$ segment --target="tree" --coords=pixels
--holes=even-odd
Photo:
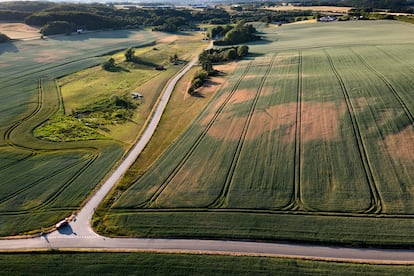
[[[214,72],[213,65],[212,67],[212,62],[208,60],[207,60],[205,61],[204,61],[201,63],[202,69],[208,73],[210,76],[211,72]]]
[[[237,54],[239,57],[243,57],[247,55],[249,50],[248,46],[244,45],[240,46],[237,49]]]
[[[127,62],[133,61],[134,57],[134,50],[132,48],[128,48],[125,53],[125,58]]]
[[[110,70],[114,68],[115,66],[115,60],[112,58],[109,59],[102,64],[102,68],[105,70]]]
[[[171,63],[174,63],[178,61],[178,56],[176,53],[172,56],[171,55],[169,59]]]
[[[228,50],[224,53],[224,58],[227,60],[235,60],[238,56],[236,50],[233,48],[232,48]]]

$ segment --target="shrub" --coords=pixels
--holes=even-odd
[[[102,68],[105,70],[110,70],[114,68],[115,66],[115,60],[112,58],[109,59],[102,64]]]

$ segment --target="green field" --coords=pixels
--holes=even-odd
[[[414,28],[410,24],[388,21],[346,22],[306,24],[264,28],[262,41],[249,45],[252,56],[241,62],[224,86],[192,124],[143,176],[132,182],[124,193],[116,197],[98,229],[105,234],[154,237],[164,236],[228,238],[321,242],[360,245],[413,246],[412,230],[414,214],[414,128],[413,74],[414,70]]]
[[[51,226],[64,217],[76,211],[85,199],[124,153],[126,146],[120,142],[101,135],[80,131],[77,135],[87,135],[90,141],[69,142],[59,143],[34,138],[33,131],[57,113],[65,115],[65,100],[56,79],[102,63],[108,53],[130,47],[139,47],[153,43],[164,35],[160,33],[154,33],[143,31],[116,31],[94,33],[75,36],[58,36],[41,40],[18,41],[0,45],[0,94],[2,98],[0,105],[0,195],[0,235],[15,235],[33,230],[38,232]],[[83,100],[84,104],[96,102],[97,98],[91,94]]]
[[[278,258],[239,256],[207,255],[154,253],[90,253],[68,252],[47,252],[43,253],[14,253],[0,254],[0,264],[2,268],[0,275],[27,275],[29,270],[31,275],[117,275],[121,274],[132,275],[263,275],[374,275],[412,275],[414,267],[410,265],[395,265],[367,264],[332,262]]]

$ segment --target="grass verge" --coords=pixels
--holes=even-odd
[[[183,254],[151,253],[95,253],[63,252],[56,251],[41,253],[24,253],[0,254],[0,264],[2,268],[0,275],[45,275],[112,275],[117,274],[134,275],[138,274],[143,275],[245,275],[356,275],[412,275],[414,271],[414,265],[390,265],[349,263],[266,257]]]

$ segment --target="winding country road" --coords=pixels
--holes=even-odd
[[[272,256],[279,256],[330,260],[351,261],[375,263],[414,263],[414,250],[394,249],[377,249],[353,248],[277,243],[267,243],[236,241],[180,239],[153,239],[131,238],[111,238],[100,236],[93,231],[90,224],[95,209],[120,178],[128,169],[140,154],[152,136],[159,122],[176,83],[198,60],[194,59],[186,67],[169,82],[147,127],[141,138],[123,161],[96,193],[88,201],[73,220],[68,225],[57,231],[52,232],[39,237],[23,239],[6,239],[0,240],[0,251],[40,250],[51,249],[83,250],[88,249],[99,250],[156,251],[167,252],[206,253]]]

